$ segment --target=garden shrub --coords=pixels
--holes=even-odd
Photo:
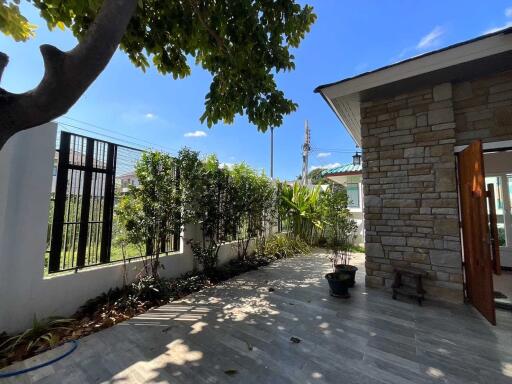
[[[292,186],[285,184],[279,185],[280,195],[279,214],[290,223],[289,230],[296,237],[311,245],[327,246],[331,249],[335,248],[346,247],[346,243],[354,236],[356,227],[348,207],[348,197],[343,186],[335,184],[331,184],[323,191],[320,186],[311,187],[302,185],[297,182]]]
[[[283,258],[287,258],[299,254],[305,254],[310,252],[310,248],[308,244],[303,240],[301,238],[286,234],[276,234],[269,237],[266,241],[264,247],[264,254],[274,256],[279,259]]]
[[[152,276],[157,276],[160,265],[159,256],[166,250],[161,247],[175,232],[181,230],[181,213],[182,209],[180,191],[178,187],[178,179],[177,165],[175,159],[169,155],[158,151],[144,152],[135,165],[135,171],[138,181],[138,186],[131,186],[127,194],[122,196],[116,210],[122,229],[120,229],[123,258],[125,260],[125,244],[134,244],[140,247],[144,244],[146,249],[143,254],[149,258],[149,265],[145,264],[147,273],[151,273]]]

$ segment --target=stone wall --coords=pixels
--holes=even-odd
[[[463,300],[460,233],[458,221],[458,206],[454,147],[479,139],[488,142],[512,140],[512,70],[494,75],[463,82],[440,84],[391,98],[368,101],[361,104],[361,113],[365,209],[367,286],[391,286],[393,266],[405,265],[423,269],[427,272],[426,289],[431,297],[458,301]]]
[[[367,285],[377,287],[391,287],[393,266],[411,266],[425,270],[428,274],[425,284],[429,297],[458,301],[462,300],[461,244],[459,236],[455,157],[453,153],[456,133],[451,84],[447,83],[388,99],[361,103],[362,127],[363,171],[365,201],[366,261]]]
[[[454,84],[453,94],[456,128],[456,135],[457,145],[466,144],[475,139],[481,139],[485,142],[489,142],[505,140],[512,140],[512,70],[500,74],[469,81]]]

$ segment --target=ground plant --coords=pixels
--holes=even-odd
[[[338,254],[343,248],[351,247],[356,233],[357,227],[348,208],[348,197],[344,187],[336,184],[330,184],[324,189],[320,185],[312,186],[306,186],[297,182],[292,185],[283,184],[279,186],[280,193],[279,212],[280,217],[289,223],[289,232],[311,245],[327,246],[334,252]]]
[[[320,202],[322,191],[320,186],[314,186],[310,187],[302,185],[297,181],[292,186],[285,184],[281,185],[280,205],[279,207],[281,216],[288,219],[290,224],[290,231],[295,235],[299,237],[308,243],[313,244],[317,237],[319,231],[323,227]]]
[[[68,326],[75,320],[65,318],[55,317],[51,317],[43,319],[38,319],[35,315],[32,323],[32,327],[17,335],[11,337],[7,337],[0,335],[0,367],[2,366],[1,361],[2,356],[14,358],[35,352],[39,352],[57,345],[61,342],[61,336],[62,332],[72,329]]]
[[[274,256],[279,259],[282,258],[287,258],[293,256],[297,254],[308,254],[311,250],[310,246],[303,240],[298,237],[288,234],[279,233],[271,236],[266,240],[264,245],[263,252],[264,255]]]

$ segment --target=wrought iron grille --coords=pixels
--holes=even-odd
[[[70,270],[126,259],[137,258],[152,252],[145,244],[121,244],[118,238],[119,229],[115,209],[120,196],[128,191],[129,185],[137,186],[137,181],[134,170],[136,163],[143,151],[88,137],[73,133],[62,131],[60,137],[60,144],[55,156],[56,166],[50,200],[50,216],[48,228],[49,253],[48,262],[48,273]],[[179,231],[176,230],[161,242],[161,253],[179,251]]]

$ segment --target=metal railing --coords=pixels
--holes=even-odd
[[[55,168],[53,175],[48,228],[48,245],[46,265],[49,273],[73,270],[96,265],[104,264],[124,259],[131,259],[148,255],[147,244],[131,244],[121,243],[118,238],[118,223],[114,208],[121,195],[126,192],[125,184],[136,185],[137,181],[134,170],[136,163],[142,154],[140,150],[73,133],[62,131],[59,139],[59,146],[55,156]],[[167,253],[179,250],[179,228],[161,240],[161,252]]]

